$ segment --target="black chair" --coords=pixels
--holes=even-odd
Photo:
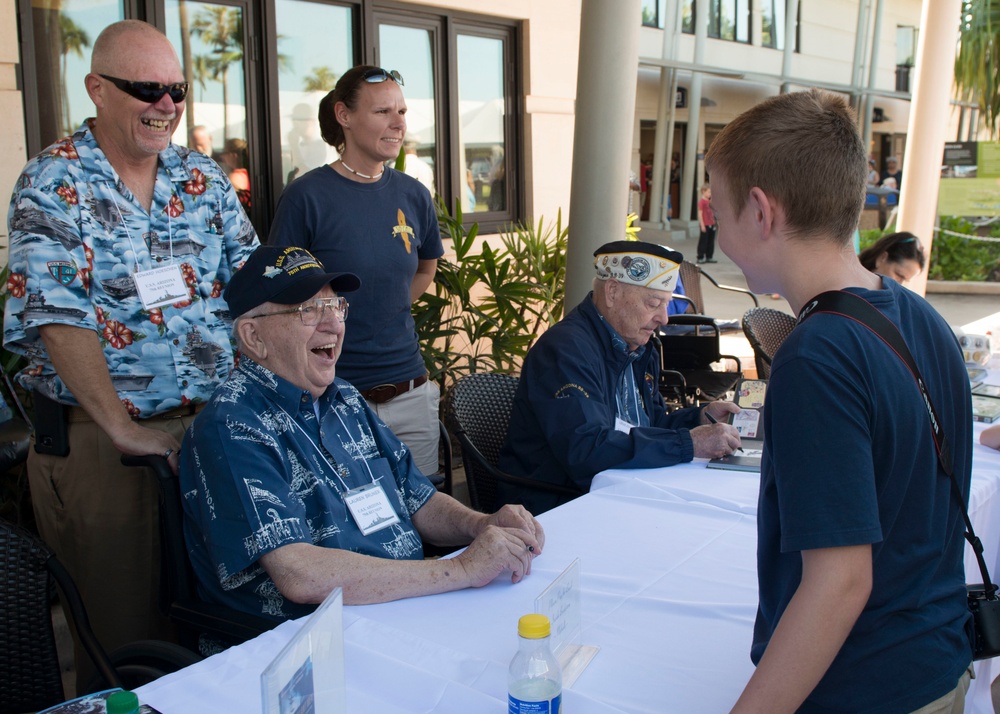
[[[106,688],[124,686],[110,658],[94,635],[81,597],[71,577],[49,547],[36,536],[24,529],[0,518],[0,667],[0,714],[15,714],[42,709],[62,702],[65,698],[54,630],[51,609],[58,585],[80,640],[93,661]]]
[[[515,393],[519,380],[517,376],[492,372],[483,372],[468,375],[458,379],[445,395],[444,406],[445,422],[460,441],[472,508],[487,513],[495,511],[498,506],[496,495],[497,483],[504,482],[524,489],[539,490],[577,497],[581,495],[579,490],[510,475],[497,468],[500,451],[506,436]]]
[[[700,278],[705,277],[710,283],[718,289],[746,294],[753,302],[754,306],[759,306],[758,298],[751,291],[740,287],[720,284],[711,275],[707,273],[697,264],[684,260],[680,266],[679,273],[685,292],[685,296],[674,295],[674,298],[683,298],[688,304],[686,312],[705,316],[705,304]],[[734,321],[723,321],[719,323],[721,329],[739,329]]]
[[[439,431],[440,443],[439,448],[441,459],[441,468],[438,473],[426,475],[437,490],[441,491],[446,494],[451,495],[453,491],[453,456],[451,439],[447,429],[443,421],[439,420]]]
[[[773,358],[781,344],[794,328],[797,322],[795,317],[787,313],[769,308],[759,307],[747,311],[742,318],[742,328],[754,352],[758,379],[768,379]]]
[[[144,456],[122,456],[122,463],[129,466],[149,467],[155,475],[160,488],[161,587],[159,608],[177,626],[179,641],[190,650],[206,656],[253,638],[281,623],[276,621],[242,612],[229,607],[204,601],[198,596],[195,578],[184,539],[182,497],[178,480],[163,457],[158,455]]]
[[[685,315],[672,315],[669,323],[657,333],[661,358],[661,371],[659,389],[669,406],[679,407],[692,406],[719,399],[732,389],[742,374],[742,366],[737,356],[720,354],[720,330],[712,318],[701,315]],[[733,361],[736,371],[714,371],[710,365],[723,360]]]

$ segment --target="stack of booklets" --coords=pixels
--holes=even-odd
[[[731,455],[710,460],[707,468],[756,472],[760,473],[763,448],[763,410],[767,381],[742,379],[736,385],[734,402],[742,408],[739,413],[730,415],[728,422],[734,426],[740,434],[742,447]]]
[[[972,395],[973,417],[975,421],[986,423],[992,423],[1000,418],[1000,386],[996,385],[980,385],[973,388]]]

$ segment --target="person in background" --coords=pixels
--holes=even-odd
[[[438,258],[444,254],[436,212],[429,191],[412,177],[385,165],[396,159],[406,132],[406,104],[402,91],[403,77],[397,72],[362,64],[344,73],[333,90],[320,101],[319,118],[323,139],[339,152],[340,159],[306,173],[287,186],[280,197],[268,244],[282,246],[299,245],[311,251],[321,262],[358,275],[362,279],[351,332],[346,338],[337,373],[358,388],[375,412],[412,451],[415,463],[426,475],[438,472],[439,387],[428,379],[410,306],[433,282]]]
[[[86,603],[97,638],[108,651],[137,640],[170,638],[171,628],[157,609],[160,563],[156,481],[151,472],[122,466],[119,455],[164,455],[175,470],[183,431],[235,364],[221,291],[259,241],[223,171],[207,156],[170,142],[184,112],[188,87],[174,48],[159,30],[135,19],[110,24],[96,39],[85,86],[97,112],[73,134],[46,149],[26,165],[15,188],[10,209],[10,273],[4,323],[4,346],[30,359],[17,381],[34,394],[36,440],[26,462],[34,511],[40,533],[69,570]],[[77,680],[85,684],[92,665],[77,646]]]
[[[902,172],[898,158],[894,156],[891,156],[886,159],[886,168],[880,175],[881,181],[881,185],[887,188],[891,188],[897,190],[901,190],[902,176]]]
[[[359,279],[351,273],[330,273],[301,247],[259,247],[225,290],[242,359],[185,436],[180,468],[180,486],[184,495],[185,535],[199,588],[207,600],[273,619],[295,618],[311,612],[335,587],[342,587],[345,605],[374,603],[486,585],[507,571],[515,584],[530,573],[532,560],[542,553],[545,537],[541,525],[521,507],[507,506],[492,514],[477,513],[435,489],[413,463],[410,452],[373,413],[356,389],[336,374],[349,312],[344,292],[357,294]],[[424,560],[423,541],[441,545],[470,545],[454,559]]]
[[[189,146],[192,150],[214,158],[214,151],[212,145],[212,137],[210,133],[204,125],[196,125],[189,131]]]
[[[872,187],[878,186],[880,182],[880,178],[879,173],[876,168],[876,161],[872,158],[868,158],[868,164],[869,168],[866,181],[866,185]]]
[[[427,188],[433,198],[436,194],[434,183],[434,173],[431,165],[417,155],[418,143],[413,139],[404,140],[405,156],[404,172],[408,175],[416,179]]]
[[[850,240],[864,206],[867,156],[854,113],[840,95],[815,90],[773,96],[739,115],[718,134],[706,155],[721,248],[745,274],[750,291],[781,293],[801,319],[772,364],[763,418],[766,425],[757,517],[758,608],[750,656],[757,667],[732,711],[781,714],[801,711],[962,713],[971,675],[972,633],[965,578],[963,523],[951,480],[939,462],[936,436],[921,389],[904,361],[864,325],[837,313],[811,312],[818,294],[843,290],[867,301],[898,329],[914,358],[950,449],[950,460],[963,499],[968,499],[972,462],[972,420],[969,382],[961,351],[950,327],[921,296],[865,269],[856,258]]]
[[[711,208],[711,186],[707,183],[701,187],[701,196],[698,202],[698,211],[700,234],[697,249],[697,264],[716,263],[714,256],[716,230],[715,217]]]
[[[891,278],[900,284],[904,284],[911,280],[924,268],[925,260],[923,249],[915,235],[909,232],[898,232],[885,235],[859,254],[858,258],[863,266],[868,270]]]
[[[651,468],[732,454],[741,444],[736,428],[722,422],[739,408],[726,401],[669,412],[658,389],[661,358],[658,343],[650,341],[657,330],[668,323],[668,307],[683,255],[664,246],[640,241],[614,241],[595,250],[593,291],[572,311],[540,337],[526,357],[512,407],[507,436],[499,458],[499,469],[516,476],[569,487],[586,494],[596,473],[611,468]],[[521,503],[536,515],[570,500],[572,496],[501,484],[497,488],[498,503]]]

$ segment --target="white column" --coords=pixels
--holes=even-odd
[[[629,166],[631,157],[638,70],[638,50],[641,21],[641,0],[582,0],[579,61],[570,203],[569,240],[567,259],[566,304],[567,312],[578,304],[590,289],[593,276],[593,251],[603,243],[625,238]]]
[[[945,143],[956,46],[959,32],[959,22],[962,0],[924,0],[923,4],[917,52],[914,84],[908,124],[903,179],[896,230],[911,232],[921,240],[926,256],[930,257],[936,220],[940,167]],[[925,270],[911,281],[910,287],[921,294],[925,292],[927,274]]]
[[[701,175],[698,171],[698,152],[700,132],[700,115],[703,74],[696,71],[692,77],[689,90],[688,119],[685,138],[685,151],[681,179],[681,186],[679,202],[679,220],[684,227],[692,223],[691,214],[696,185],[700,180]],[[695,19],[695,43],[693,63],[699,66],[704,64],[705,45],[707,37],[708,15],[708,0],[696,0]]]

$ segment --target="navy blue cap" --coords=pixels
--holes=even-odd
[[[237,317],[266,302],[289,305],[299,304],[316,295],[327,284],[336,292],[349,292],[359,289],[361,282],[357,276],[350,272],[328,273],[322,264],[307,250],[292,246],[259,246],[231,279],[223,294],[233,317]]]

